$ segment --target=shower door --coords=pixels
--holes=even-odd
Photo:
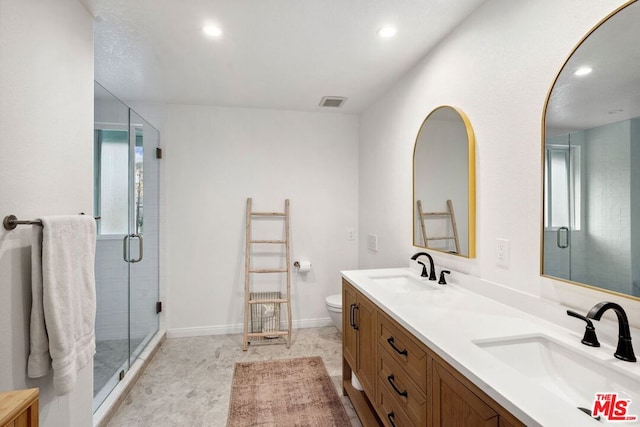
[[[155,156],[159,141],[159,132],[127,106],[96,83],[95,88],[94,165],[94,215],[99,216],[96,252],[96,286],[97,302],[96,325],[96,354],[94,358],[94,410],[98,408],[122,378],[148,342],[158,329],[156,306],[158,299],[158,210],[159,186],[158,161]]]
[[[129,292],[130,316],[130,364],[134,361],[158,329],[159,242],[159,162],[156,156],[160,133],[134,111],[130,109],[130,132],[132,155],[134,160],[132,181],[130,227],[132,231],[127,239],[129,250],[130,283]]]
[[[579,280],[581,272],[581,257],[576,253],[575,248],[584,247],[584,234],[581,222],[582,215],[581,210],[582,199],[581,194],[581,152],[580,135],[575,133],[547,138],[545,145],[545,182],[544,223],[545,227],[544,238],[544,255],[543,273],[549,275],[568,280]]]

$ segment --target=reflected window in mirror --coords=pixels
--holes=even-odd
[[[441,106],[432,111],[422,123],[415,141],[413,163],[413,242],[415,246],[470,258],[475,257],[475,139],[469,119],[461,110],[448,106]]]
[[[580,146],[572,146],[547,143],[545,150],[545,213],[544,221],[546,230],[554,231],[564,227],[569,227],[574,230],[580,230],[581,218],[581,179]]]
[[[640,36],[640,2],[630,2],[607,17],[583,38],[562,67],[549,93],[543,123],[543,184],[542,275],[629,296],[640,297],[640,169],[636,165],[640,164],[640,47],[637,41]],[[587,66],[593,71],[588,74],[577,72]]]

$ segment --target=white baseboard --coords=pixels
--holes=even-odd
[[[167,338],[178,338],[199,336],[214,335],[235,334],[243,332],[243,324],[234,324],[230,325],[220,325],[185,328],[173,328],[167,329]],[[292,328],[295,329],[312,328],[329,326],[334,325],[329,317],[326,318],[293,320],[292,324]],[[286,323],[281,323],[281,329],[286,329]]]

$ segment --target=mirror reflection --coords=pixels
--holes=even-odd
[[[543,274],[632,296],[640,296],[640,168],[633,166],[640,164],[640,44],[636,42],[640,36],[640,4],[634,1],[604,21],[576,48],[561,70],[550,93],[546,109],[544,128],[544,185]]]
[[[415,142],[413,165],[413,245],[421,247],[471,258],[475,256],[475,144],[473,132],[469,120],[463,112],[451,106],[442,106],[431,112],[422,124]]]

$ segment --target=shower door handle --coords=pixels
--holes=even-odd
[[[564,249],[569,247],[569,240],[570,238],[569,229],[570,228],[562,226],[564,227],[559,227],[557,231],[557,244],[558,248],[560,248]],[[564,232],[564,243],[561,244],[561,236]]]
[[[143,258],[143,254],[144,250],[143,249],[144,245],[143,240],[143,236],[140,234],[131,234],[130,237],[134,238],[138,238],[139,242],[139,258],[130,260],[131,263],[135,263],[140,262]]]
[[[135,263],[140,262],[143,258],[143,249],[144,245],[143,240],[143,236],[140,234],[131,234],[124,237],[123,242],[123,257],[125,262],[131,263]],[[139,257],[136,259],[129,259],[128,252],[128,247],[127,242],[132,238],[138,238],[139,242]]]

